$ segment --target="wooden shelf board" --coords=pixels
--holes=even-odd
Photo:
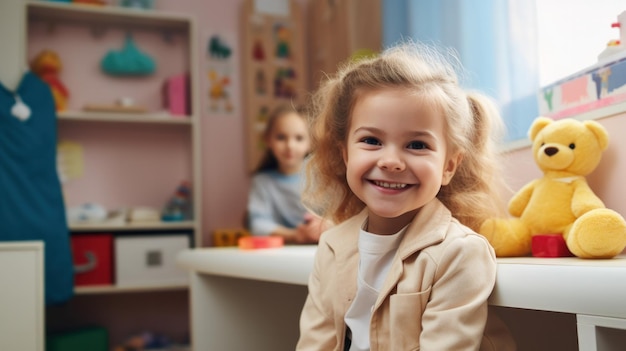
[[[107,231],[143,230],[178,230],[176,229],[187,230],[195,229],[195,221],[180,221],[178,222],[156,222],[134,223],[113,224],[101,223],[70,223],[69,226],[70,230],[74,232],[84,231],[84,232]]]
[[[166,114],[144,113],[126,113],[104,112],[69,111],[63,111],[57,113],[58,120],[77,121],[102,122],[120,122],[137,123],[160,124],[173,124],[190,125],[193,119],[187,116],[176,117]]]
[[[82,4],[66,3],[59,3],[39,1],[31,1],[27,3],[28,9],[28,19],[33,20],[70,22],[94,25],[131,27],[135,28],[142,27],[147,28],[169,30],[187,30],[190,24],[190,17],[182,14],[165,13],[154,10],[145,10],[125,8],[117,6],[102,6]]]
[[[120,287],[115,285],[105,285],[85,286],[75,287],[75,294],[80,295],[111,294],[122,293],[134,293],[149,292],[160,291],[181,290],[188,289],[188,284],[174,284],[172,285],[146,286]]]

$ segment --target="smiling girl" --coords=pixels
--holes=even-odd
[[[459,85],[451,52],[443,54],[431,47],[415,43],[404,43],[375,57],[347,64],[334,76],[325,81],[314,97],[312,112],[312,154],[308,167],[310,178],[305,198],[313,208],[323,208],[325,217],[338,224],[321,236],[309,285],[309,292],[301,317],[298,350],[476,350],[490,346],[498,350],[514,349],[505,335],[503,339],[484,337],[488,316],[487,300],[495,284],[496,262],[494,252],[485,238],[474,232],[486,217],[498,215],[504,207],[498,202],[501,180],[494,146],[502,120],[490,100],[477,93],[467,93]]]
[[[306,209],[302,203],[302,190],[304,185],[303,166],[307,155],[310,149],[310,137],[306,120],[302,114],[290,105],[280,105],[273,110],[268,120],[263,137],[267,149],[251,180],[247,210],[248,227],[253,234],[259,236],[282,236],[286,243],[297,244],[311,244],[317,242],[322,231],[327,227],[326,223]]]

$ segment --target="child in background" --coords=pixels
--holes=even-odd
[[[334,76],[325,81],[313,99],[312,154],[306,169],[315,172],[315,182],[306,183],[305,202],[325,210],[320,215],[338,224],[321,235],[309,284],[309,293],[301,314],[298,350],[476,350],[481,349],[514,350],[505,327],[501,341],[498,335],[483,336],[489,315],[487,302],[495,283],[497,258],[486,239],[475,232],[483,219],[503,212],[498,193],[501,182],[494,147],[497,132],[502,123],[492,103],[480,94],[465,92],[459,85],[453,64],[447,62],[448,57],[432,47],[415,43],[405,43],[384,52],[378,57],[348,63]]]
[[[259,165],[255,171],[252,179],[247,211],[249,229],[253,234],[262,236],[269,235],[282,236],[286,243],[309,244],[317,242],[322,231],[326,228],[320,218],[307,210],[302,203],[301,198],[304,181],[304,164],[306,156],[310,149],[310,138],[307,124],[304,116],[291,106],[278,106],[269,117],[264,135],[267,150]]]

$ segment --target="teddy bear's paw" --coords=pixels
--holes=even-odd
[[[531,252],[531,237],[529,229],[517,218],[509,219],[486,219],[479,229],[479,233],[487,239],[494,249],[496,256],[503,257],[526,256]]]
[[[604,208],[591,211],[578,218],[572,226],[567,236],[567,245],[571,252],[577,256],[583,258],[611,258],[622,252],[626,246],[626,223],[623,217],[613,210]]]

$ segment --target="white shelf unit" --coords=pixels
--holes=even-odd
[[[200,116],[198,89],[198,74],[194,71],[198,68],[196,26],[193,17],[181,14],[165,13],[152,10],[141,10],[129,9],[113,6],[99,6],[39,1],[27,1],[26,5],[27,27],[33,22],[45,23],[49,31],[55,31],[57,26],[64,25],[79,27],[84,31],[91,31],[95,40],[109,30],[117,30],[151,32],[164,36],[173,33],[180,33],[187,41],[186,46],[189,51],[183,54],[186,60],[185,65],[189,75],[190,112],[188,116],[173,116],[161,111],[150,111],[146,113],[128,113],[80,111],[75,107],[58,113],[59,129],[59,139],[62,139],[64,129],[72,128],[76,133],[76,129],[133,128],[140,134],[146,130],[151,130],[155,133],[165,133],[173,128],[176,132],[188,135],[188,145],[184,147],[191,151],[191,155],[183,155],[190,159],[191,169],[187,171],[191,176],[193,207],[193,217],[192,221],[174,222],[109,224],[90,223],[70,224],[71,233],[80,233],[109,232],[119,236],[129,232],[133,233],[154,231],[183,230],[192,232],[193,246],[202,246],[201,215],[201,199]],[[130,290],[113,286],[96,289],[82,288],[75,289],[77,293],[112,292],[125,292]],[[179,289],[179,286],[164,286],[163,289]],[[152,291],[156,287],[146,286],[145,291]],[[116,136],[111,136],[111,142],[115,142]],[[27,41],[33,38],[26,34]],[[64,70],[71,69],[64,66]],[[173,192],[173,188],[168,191]]]
[[[114,6],[100,6],[42,1],[25,1],[27,24],[33,21],[47,23],[53,31],[56,24],[66,24],[85,27],[92,30],[106,31],[110,28],[158,32],[164,35],[168,33],[183,33],[187,40],[188,51],[185,55],[187,60],[186,65],[189,72],[191,111],[187,117],[174,117],[159,111],[139,113],[92,112],[76,110],[62,111],[58,113],[60,134],[65,126],[79,123],[86,128],[99,128],[103,126],[132,124],[137,128],[184,128],[189,136],[189,149],[191,153],[191,177],[194,220],[181,222],[165,222],[153,224],[136,224],[130,223],[122,225],[94,224],[69,224],[72,232],[85,231],[89,232],[106,231],[157,230],[183,229],[193,231],[193,241],[196,246],[202,246],[201,209],[201,197],[200,116],[198,86],[197,30],[194,18],[185,14],[167,13],[151,10],[142,10],[130,9]],[[25,39],[29,41],[29,33]],[[27,50],[27,44],[23,50]]]
[[[184,117],[170,117],[154,107],[157,97],[148,102],[148,113],[116,113],[84,112],[81,105],[70,106],[69,110],[57,114],[60,136],[69,129],[75,132],[99,130],[122,132],[128,140],[128,133],[140,133],[174,136],[184,152],[185,167],[175,164],[192,182],[194,216],[192,221],[136,224],[91,224],[69,225],[72,233],[94,233],[105,232],[121,235],[144,232],[179,232],[192,233],[194,246],[202,246],[201,217],[201,184],[199,76],[197,71],[199,67],[197,25],[194,15],[154,11],[143,11],[120,8],[26,0],[2,0],[0,4],[0,37],[5,50],[0,51],[3,64],[0,69],[0,78],[7,87],[15,88],[22,77],[32,53],[32,35],[48,34],[56,38],[39,37],[40,48],[44,45],[70,56],[80,56],[93,52],[94,43],[119,33],[123,30],[136,31],[138,42],[142,44],[141,37],[164,38],[171,34],[182,41],[184,50],[175,50],[177,68],[189,70],[191,111]],[[43,307],[43,286],[40,295],[41,314],[36,318],[38,329],[28,335],[31,340],[36,333],[41,350],[44,346],[43,333],[78,329],[91,324],[107,328],[111,348],[125,340],[139,329],[161,331],[176,340],[184,340],[189,333],[189,307],[187,285],[164,284],[160,286],[125,287],[109,286],[78,287],[74,298],[64,304]],[[82,63],[96,64],[94,59],[76,63],[64,58],[61,78],[70,90],[70,101],[83,93],[84,88],[74,88],[67,76],[83,68]],[[98,142],[107,141],[114,145],[118,143],[119,136],[114,133],[98,139]],[[78,80],[92,84],[92,75],[81,72]],[[177,184],[168,184],[157,189],[172,194]],[[100,93],[110,95],[112,90],[101,84],[97,88]],[[63,49],[53,46],[60,40],[71,45]],[[82,31],[80,36],[66,35],[69,27],[76,32]],[[157,71],[171,69],[173,65],[158,67]],[[152,172],[151,178],[160,178],[160,174]],[[77,39],[83,40],[82,45],[75,45]],[[157,62],[164,57],[156,56]],[[31,27],[40,31],[34,33]]]

